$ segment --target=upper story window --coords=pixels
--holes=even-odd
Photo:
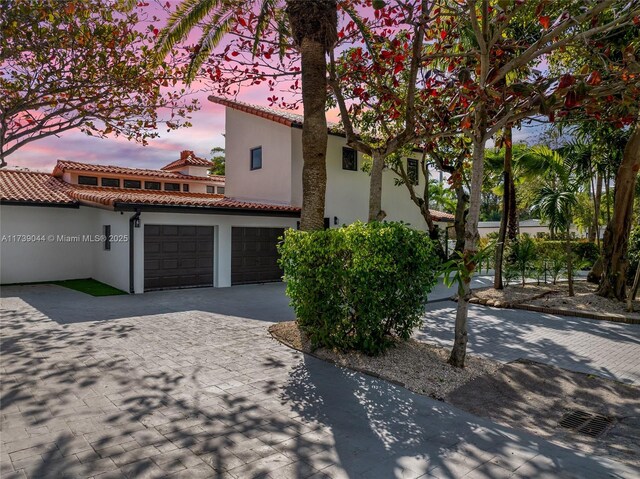
[[[215,192],[215,187],[213,186],[206,186],[206,192],[209,194],[214,194]]]
[[[125,179],[124,178],[123,183],[124,188],[139,189],[141,188],[141,181],[137,180],[131,180]]]
[[[152,181],[145,181],[145,183],[144,185],[145,189],[154,190],[160,190],[161,188],[161,184],[160,182]]]
[[[180,191],[180,184],[178,183],[164,183],[164,190],[167,191]]]
[[[117,178],[102,178],[101,181],[101,186],[106,187],[120,187],[120,180]]]
[[[78,184],[82,185],[86,185],[97,186],[98,184],[98,178],[93,176],[78,176]]]
[[[357,171],[357,153],[354,149],[347,147],[342,147],[342,170]]]
[[[189,184],[183,184],[182,187],[182,191],[185,192],[189,192]]]
[[[418,160],[409,158],[407,160],[407,175],[414,185],[419,185],[419,177]]]
[[[262,167],[262,146],[255,148],[251,148],[251,170],[261,169]]]
[[[220,194],[224,194],[225,192],[225,187],[218,186],[217,189],[217,193]]]

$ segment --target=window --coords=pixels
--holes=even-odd
[[[137,180],[129,180],[125,179],[124,181],[123,179],[123,184],[124,188],[139,189],[141,188],[141,181]]]
[[[161,188],[161,184],[160,182],[150,181],[145,181],[145,189],[154,190],[160,190]]]
[[[215,192],[215,187],[213,186],[207,186],[206,188],[206,192],[210,194],[216,193]]]
[[[97,177],[89,176],[79,176],[78,179],[78,184],[83,185],[88,185],[97,186],[98,184],[98,179]]]
[[[251,149],[251,170],[261,169],[262,167],[262,147],[259,147]]]
[[[189,192],[189,184],[183,184],[182,187],[182,191],[185,192]]]
[[[224,194],[225,192],[225,187],[222,187],[218,186],[217,189],[217,193],[220,194]]]
[[[330,218],[326,217],[324,219],[324,229],[326,230],[331,228]]]
[[[102,178],[101,181],[101,186],[106,187],[120,187],[120,180],[116,178]]]
[[[342,147],[342,166],[343,170],[357,171],[357,153],[354,149],[347,147]]]
[[[164,190],[167,191],[180,191],[180,184],[178,183],[164,183]]]
[[[407,161],[407,175],[414,185],[419,185],[419,179],[418,160],[409,158]]]
[[[110,239],[111,235],[111,226],[109,225],[104,225],[103,228],[104,243],[103,244],[104,250],[108,250],[107,251],[111,249]]]

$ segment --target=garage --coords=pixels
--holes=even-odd
[[[232,250],[231,285],[281,281],[283,273],[277,262],[279,256],[277,250],[277,243],[284,233],[284,228],[246,227],[232,227]]]
[[[214,228],[210,226],[158,225],[144,225],[144,291],[160,289],[213,286],[214,247]]]

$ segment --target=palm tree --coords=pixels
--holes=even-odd
[[[502,151],[487,151],[486,157],[488,170],[494,173],[503,172],[504,180],[502,185],[494,190],[494,194],[502,194],[504,200],[498,241],[496,245],[495,258],[495,268],[494,289],[503,289],[502,274],[502,268],[506,239],[515,240],[518,230],[517,198],[516,193],[519,187],[523,184],[550,174],[554,176],[563,169],[562,159],[558,153],[545,146],[539,146],[529,147],[523,144],[516,144]],[[507,128],[505,143],[511,142],[510,131]]]
[[[562,181],[560,185],[551,186],[546,184],[540,191],[536,202],[533,207],[533,211],[537,212],[541,218],[547,221],[551,233],[555,235],[558,231],[564,233],[566,242],[565,244],[567,259],[567,273],[569,285],[569,296],[574,296],[573,280],[572,273],[573,267],[570,234],[570,229],[572,221],[573,209],[577,203],[576,191],[574,186],[570,185],[568,181]]]
[[[291,37],[301,56],[302,92],[304,119],[302,139],[303,151],[303,200],[301,220],[301,230],[323,229],[324,225],[324,212],[326,188],[326,152],[328,133],[325,110],[327,97],[327,70],[326,55],[337,42],[337,0],[253,0],[249,2],[239,2],[235,0],[184,0],[170,16],[158,39],[158,54],[163,57],[174,46],[183,41],[192,30],[207,18],[208,22],[204,27],[198,44],[199,50],[192,55],[187,75],[187,81],[192,81],[202,65],[222,39],[233,27],[237,19],[237,7],[250,8],[255,4],[260,4],[260,13],[255,32],[254,53],[259,45],[261,37],[271,19],[275,17],[281,44],[284,37]]]

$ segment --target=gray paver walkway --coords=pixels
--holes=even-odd
[[[541,362],[580,372],[596,374],[628,383],[640,384],[640,325],[632,325],[574,317],[559,316],[519,310],[501,309],[475,305],[469,305],[469,350],[504,362],[522,358]],[[444,345],[452,345],[456,306],[455,302],[447,301],[427,305],[424,325],[415,336],[419,339],[437,342]]]
[[[273,286],[157,293],[133,297],[94,298],[56,286],[4,287],[2,300],[1,469],[1,477],[117,477],[316,478],[515,477],[583,478],[636,477],[640,474],[604,458],[583,455],[519,431],[497,425],[393,385],[293,352],[267,336],[268,314],[286,316],[286,298],[280,299],[282,287]],[[238,310],[236,316],[215,311]]]

